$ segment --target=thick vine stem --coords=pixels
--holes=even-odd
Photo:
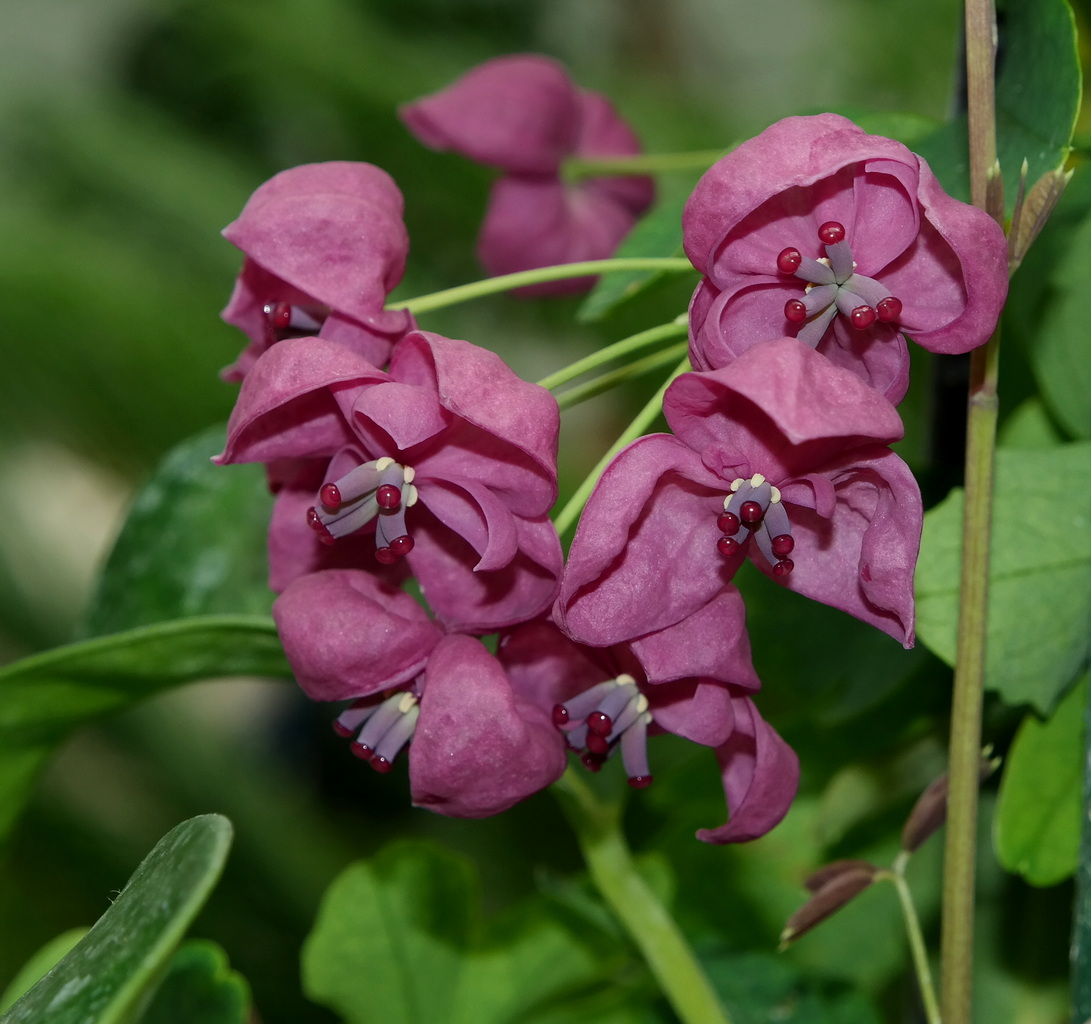
[[[621,828],[621,807],[617,804],[607,804],[598,799],[570,766],[554,787],[563,810],[573,828],[593,882],[641,953],[682,1024],[732,1024],[692,951],[674,920],[638,872]]]
[[[970,1024],[972,1017],[972,981],[977,814],[988,600],[990,538],[997,411],[998,330],[987,344],[973,353],[968,407],[961,580],[959,605],[958,640],[951,718],[947,828],[945,852],[941,952],[941,1007],[944,1024]],[[995,10],[992,0],[966,0],[965,10],[971,193],[975,205],[1002,219],[1003,210],[994,209],[1001,192],[997,186],[994,74],[996,38]]]

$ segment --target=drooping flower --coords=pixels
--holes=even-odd
[[[535,694],[535,704],[553,706],[553,721],[586,767],[597,771],[608,757],[619,755],[631,786],[642,789],[653,781],[647,751],[647,738],[666,731],[715,749],[730,815],[726,824],[698,831],[698,838],[711,843],[742,842],[763,835],[782,819],[795,795],[799,772],[796,754],[760,716],[750,696],[760,687],[751,663],[741,596],[729,586],[693,617],[632,643],[597,649],[572,642],[548,622],[520,626],[502,641],[498,657],[522,692]]]
[[[227,379],[242,380],[257,358],[274,343],[285,338],[316,335],[345,344],[379,367],[387,364],[393,344],[415,325],[408,312],[383,309],[388,294],[401,280],[408,252],[408,235],[402,219],[403,197],[390,175],[371,164],[355,162],[332,162],[299,166],[279,173],[255,191],[238,217],[222,234],[246,255],[223,319],[242,330],[251,340],[234,364],[223,372]]]
[[[505,172],[493,186],[485,219],[478,240],[478,257],[491,276],[551,265],[609,257],[654,197],[654,181],[644,176],[589,177],[569,184],[562,178],[566,158],[603,158],[639,154],[639,141],[603,95],[578,89],[558,63],[538,55],[516,55],[491,60],[473,69],[446,89],[400,108],[401,119],[422,142],[435,149],[454,151]],[[594,279],[582,278],[539,285],[523,290],[523,294],[560,294],[587,289]]]
[[[901,401],[908,385],[908,357],[903,332],[933,353],[963,353],[985,342],[994,329],[1007,292],[1007,245],[1002,230],[985,212],[947,196],[925,161],[896,141],[867,134],[842,116],[826,114],[783,119],[724,157],[703,176],[687,203],[683,221],[685,252],[704,277],[691,302],[691,357],[696,370],[722,368],[755,344],[783,336],[796,336],[837,364],[852,369],[893,402]]]
[[[571,549],[555,612],[564,629],[577,640],[596,645],[617,643],[663,629],[692,615],[724,589],[747,556],[764,572],[788,588],[852,614],[911,646],[914,626],[913,576],[922,526],[921,497],[910,469],[886,446],[903,434],[895,407],[852,373],[834,365],[797,340],[783,337],[749,349],[724,369],[684,374],[669,387],[662,406],[673,435],[648,435],[625,448],[605,471],[587,503]]]
[[[559,540],[547,514],[556,497],[556,458],[559,418],[556,400],[544,389],[520,380],[495,354],[469,343],[414,331],[396,346],[387,374],[343,346],[318,338],[285,340],[263,354],[246,377],[229,424],[227,446],[217,462],[259,462],[302,467],[297,477],[279,490],[270,533],[271,586],[279,591],[295,577],[324,567],[356,565],[396,579],[403,559],[439,619],[450,629],[484,633],[531,618],[548,609],[556,593],[562,562]],[[337,548],[348,541],[349,558]]]
[[[412,803],[451,816],[477,818],[501,812],[555,781],[564,770],[563,743],[551,724],[548,709],[538,705],[477,638],[448,634],[408,595],[359,570],[329,570],[298,578],[277,599],[272,610],[288,660],[302,689],[316,701],[353,701],[340,715],[334,727],[343,737],[353,737],[351,751],[378,771],[389,772],[397,755],[407,748]]]

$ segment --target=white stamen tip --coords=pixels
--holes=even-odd
[[[394,459],[390,457],[382,457],[375,462],[375,471],[380,472],[384,471],[385,469],[394,464]]]
[[[407,488],[408,494],[405,498],[405,503],[407,507],[411,507],[417,503],[419,496],[418,490],[415,485],[409,484]]]
[[[616,678],[617,685],[630,685],[635,686],[636,682],[634,677],[626,673],[621,673]]]
[[[774,485],[770,485],[771,493],[770,498],[770,502],[775,504],[781,502],[781,491]]]
[[[731,483],[730,488],[731,492],[735,493],[744,482],[745,482],[743,478],[737,478]]]
[[[403,694],[397,705],[398,712],[402,714],[406,713],[417,704],[417,698],[413,693],[406,691]]]
[[[646,713],[649,705],[647,697],[642,692],[639,696],[637,703],[637,709],[640,714]],[[650,721],[650,715],[648,720]]]
[[[405,483],[411,483],[415,477],[415,470],[411,467],[407,466],[403,468],[403,479]]]
[[[765,482],[766,478],[760,473],[755,473],[752,477],[750,482],[752,486],[756,488],[761,486]]]

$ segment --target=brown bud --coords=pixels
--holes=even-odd
[[[945,773],[930,784],[917,801],[910,813],[903,828],[901,840],[903,849],[910,853],[914,852],[944,824],[946,818],[949,783],[948,775]],[[991,747],[983,753],[980,763],[978,781],[983,782],[993,773],[999,764],[999,760],[989,757]]]
[[[827,872],[826,880],[814,891],[814,895],[788,919],[780,937],[780,948],[782,949],[844,906],[873,883],[879,869],[865,861],[838,861],[821,869],[808,879],[808,883]]]
[[[1020,188],[1009,231],[1009,267],[1012,272],[1018,267],[1050,216],[1072,176],[1073,171],[1053,170],[1045,173],[1024,196],[1026,165],[1024,161]]]
[[[856,859],[842,859],[822,866],[805,879],[803,884],[808,891],[814,893],[841,874],[856,869],[874,872],[878,870],[874,865],[867,861]]]

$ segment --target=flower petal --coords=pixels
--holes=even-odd
[[[410,750],[409,775],[414,804],[451,816],[477,818],[501,812],[555,781],[564,772],[565,758],[563,741],[544,710],[518,699],[501,664],[478,641],[466,636],[448,636],[433,650],[427,666],[419,720]]]
[[[411,596],[381,583],[368,573],[355,570],[330,570],[297,578],[274,602],[273,614],[287,657],[301,687],[314,700],[335,701],[366,696],[411,680],[423,670],[429,654],[444,634]]]
[[[716,828],[699,830],[696,837],[702,841],[719,844],[755,839],[771,830],[786,814],[796,793],[799,776],[799,764],[795,753],[761,717],[753,703],[748,698],[739,698],[735,704],[735,729],[729,739],[716,751],[730,814],[728,822]]]

